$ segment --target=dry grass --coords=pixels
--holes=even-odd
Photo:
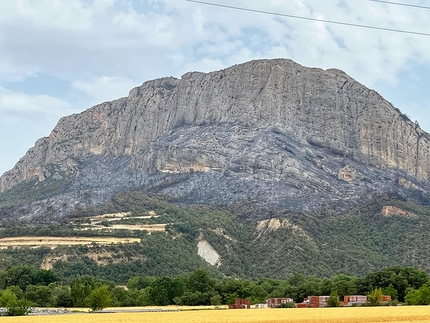
[[[121,243],[129,243],[138,242],[141,240],[137,238],[127,238],[105,237],[13,237],[9,238],[4,238],[0,239],[0,249],[4,249],[8,247],[18,248],[21,247],[36,247],[45,246],[53,248],[60,245],[89,245],[93,243],[96,243],[101,245],[105,245]]]
[[[115,221],[131,219],[131,220],[140,219],[146,219],[160,217],[153,211],[149,211],[146,216],[131,216],[131,212],[112,213],[99,215],[87,218],[91,221],[91,224],[86,223],[80,224],[79,228],[74,229],[78,231],[94,230],[92,231],[101,230],[124,230],[135,231],[133,230],[142,231],[146,231],[150,234],[152,232],[158,232],[165,231],[166,224],[115,224]],[[111,223],[107,228],[101,224],[104,221],[111,222]]]
[[[379,308],[335,308],[313,309],[290,309],[222,310],[210,310],[175,312],[157,313],[131,313],[109,314],[79,314],[31,317],[6,318],[1,318],[0,321],[11,323],[40,323],[44,322],[73,323],[83,322],[94,323],[104,323],[123,322],[136,323],[140,322],[163,323],[263,323],[361,323],[385,322],[400,323],[406,322],[413,323],[419,323],[430,322],[430,307],[381,307]]]
[[[142,230],[148,231],[148,233],[154,232],[159,231],[157,232],[165,231],[166,224],[162,224],[142,225],[134,225],[118,224],[114,224],[107,229],[118,229],[133,230],[137,230],[144,231]]]

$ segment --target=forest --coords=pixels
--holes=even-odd
[[[97,208],[77,208],[69,217],[55,220],[48,215],[33,222],[3,221],[0,225],[0,237],[41,236],[67,237],[74,236],[109,236],[138,238],[139,242],[107,245],[94,244],[75,246],[5,248],[0,251],[0,306],[13,309],[7,313],[20,313],[29,306],[86,307],[97,309],[109,306],[189,305],[230,304],[237,298],[249,299],[252,304],[264,302],[268,297],[291,297],[296,303],[311,295],[337,295],[341,299],[346,295],[367,295],[378,290],[391,297],[393,305],[399,303],[418,305],[430,303],[429,266],[430,252],[426,244],[430,223],[430,207],[402,200],[395,196],[377,196],[345,212],[340,212],[330,205],[312,214],[291,212],[285,209],[261,211],[250,202],[228,206],[180,206],[167,198],[135,191],[118,194],[107,203]],[[114,221],[107,221],[101,230],[80,230],[85,223],[91,223],[91,216],[127,211],[131,216],[118,221],[125,224],[165,224],[165,231],[154,232],[109,229]],[[211,266],[197,254],[197,242],[205,239],[222,257],[220,266]],[[409,212],[413,217],[385,216],[380,212],[387,204]],[[40,267],[48,259],[54,259],[50,267]],[[279,225],[274,228],[269,226],[270,221]]]
[[[342,299],[344,295],[368,295],[379,289],[392,298],[391,305],[402,303],[410,305],[430,305],[430,284],[429,277],[425,272],[409,267],[395,266],[371,273],[362,278],[342,274],[326,278],[318,278],[314,276],[307,276],[297,273],[286,280],[262,279],[254,281],[244,279],[218,278],[211,275],[207,270],[200,268],[188,274],[182,274],[172,277],[137,276],[130,278],[125,286],[116,285],[113,281],[102,280],[93,276],[85,275],[75,278],[69,283],[64,282],[55,271],[39,269],[28,264],[10,267],[0,272],[0,307],[11,309],[12,315],[31,306],[44,307],[86,307],[96,310],[111,306],[128,306],[203,305],[233,304],[236,298],[249,299],[251,304],[264,303],[268,297],[291,297],[296,303],[302,302],[305,297],[312,295],[335,295]]]
[[[288,279],[297,271],[307,276],[324,277],[345,274],[361,277],[377,270],[398,265],[407,266],[430,272],[430,251],[426,243],[430,225],[430,207],[403,200],[396,196],[375,196],[346,211],[340,211],[335,207],[329,205],[315,213],[293,212],[286,209],[260,210],[252,201],[226,206],[180,206],[167,197],[135,191],[119,193],[102,206],[86,208],[77,206],[75,211],[66,218],[53,218],[48,214],[29,223],[24,221],[1,221],[0,226],[0,237],[44,236],[63,237],[86,236],[91,237],[104,236],[137,238],[141,242],[129,244],[106,245],[96,244],[77,246],[7,248],[0,250],[0,270],[25,263],[39,267],[47,259],[58,259],[52,267],[67,283],[79,276],[88,275],[124,285],[131,277],[141,274],[158,277],[165,276],[173,277],[182,273],[189,273],[199,268],[206,268],[213,276],[257,280],[266,278],[275,279]],[[91,229],[83,230],[84,225],[91,222],[91,217],[116,212],[129,212],[129,218],[111,222],[97,230]],[[221,257],[221,263],[218,267],[209,265],[197,253],[197,243],[202,240],[207,241]],[[146,225],[165,224],[165,231],[155,232],[128,230],[115,230],[110,227],[113,223]],[[415,217],[384,216],[381,211],[385,206],[392,206],[416,215]],[[270,227],[269,223],[277,223],[278,227]],[[152,218],[147,214],[156,214]],[[161,266],[167,262],[170,266]]]

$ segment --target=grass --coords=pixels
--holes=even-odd
[[[81,322],[94,323],[104,323],[123,322],[136,323],[140,322],[163,323],[268,323],[362,323],[385,322],[400,323],[407,322],[412,323],[423,322],[430,322],[430,306],[414,307],[405,307],[345,308],[299,309],[268,309],[234,310],[209,310],[159,313],[160,312],[138,313],[98,314],[79,314],[44,316],[12,317],[5,317],[0,319],[0,321],[11,323],[48,323],[52,322],[61,323],[76,323]]]

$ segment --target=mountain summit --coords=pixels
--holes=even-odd
[[[308,68],[286,59],[252,61],[210,73],[190,72],[178,79],[170,77],[149,81],[131,90],[128,97],[100,104],[81,113],[62,118],[49,136],[38,141],[14,167],[0,178],[0,205],[4,216],[37,215],[49,211],[61,217],[77,208],[102,204],[115,194],[125,190],[139,190],[167,195],[184,204],[228,204],[251,200],[263,208],[285,208],[295,211],[312,211],[331,203],[341,208],[378,194],[395,194],[406,198],[427,199],[427,191],[430,187],[430,136],[376,92],[367,88],[340,70]]]

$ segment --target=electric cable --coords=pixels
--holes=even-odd
[[[272,15],[290,18],[312,21],[322,22],[331,24],[342,25],[346,26],[363,28],[377,30],[415,35],[421,36],[425,36],[430,37],[430,33],[417,32],[404,30],[381,27],[366,25],[343,22],[337,21],[314,18],[300,16],[288,14],[284,14],[259,10],[240,7],[213,3],[195,0],[183,0],[185,1],[200,4],[213,6],[222,8],[231,9],[249,12],[264,14]]]
[[[402,3],[393,2],[389,1],[377,0],[368,0],[368,1],[380,3],[394,5],[409,7],[421,9],[426,9],[430,10],[430,7],[428,6],[415,5]]]

